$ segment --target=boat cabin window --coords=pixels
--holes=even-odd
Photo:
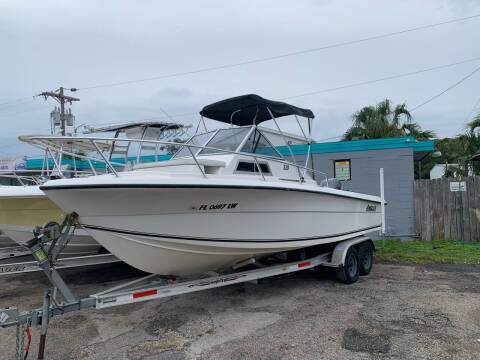
[[[214,150],[217,149],[231,151],[236,151],[250,130],[250,128],[243,128],[238,128],[222,129],[218,130],[217,134],[205,145],[208,147],[216,148],[214,149],[205,149],[200,152],[201,155],[218,153],[221,151]]]
[[[282,157],[275,147],[271,144],[261,132],[256,129],[249,137],[241,150],[241,152],[253,153],[265,156],[280,158]]]
[[[258,168],[255,162],[245,161],[239,161],[238,166],[237,164],[236,172],[240,172],[245,173],[243,172],[252,173],[259,173]],[[270,168],[269,167],[267,163],[263,163],[261,162],[257,165],[259,165],[263,174],[271,174]]]

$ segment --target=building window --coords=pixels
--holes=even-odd
[[[334,160],[334,177],[340,180],[347,181],[351,180],[351,163],[349,159],[344,159],[340,160]]]

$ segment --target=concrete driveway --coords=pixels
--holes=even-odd
[[[47,359],[293,359],[480,359],[480,266],[435,265],[429,266],[417,266],[386,264],[375,264],[372,274],[351,285],[338,284],[330,272],[319,277],[308,271],[281,278],[270,279],[258,285],[247,283],[154,301],[140,303],[102,310],[85,310],[52,319],[47,338]],[[83,297],[112,286],[133,276],[140,274],[122,263],[82,272],[70,270],[64,273],[75,294]],[[23,310],[41,306],[44,281],[41,273],[0,278],[0,306],[17,305]],[[0,358],[14,357],[15,329],[0,329]],[[39,331],[35,328],[30,359],[36,358]]]

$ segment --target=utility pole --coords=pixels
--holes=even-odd
[[[60,112],[61,126],[62,136],[66,136],[66,131],[65,108],[65,102],[69,102],[71,105],[73,101],[79,101],[81,99],[65,95],[64,94],[64,90],[69,90],[62,87],[55,91],[48,91],[40,93],[38,96],[44,96],[45,100],[49,97],[53,98],[60,103],[60,108],[61,114]],[[68,89],[73,92],[78,90],[75,88]]]

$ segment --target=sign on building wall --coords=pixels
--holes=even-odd
[[[344,180],[346,181],[351,180],[351,167],[350,160],[335,160],[334,163],[334,177],[340,180]]]
[[[25,161],[21,159],[17,158],[0,158],[0,171],[24,170],[25,168]]]

